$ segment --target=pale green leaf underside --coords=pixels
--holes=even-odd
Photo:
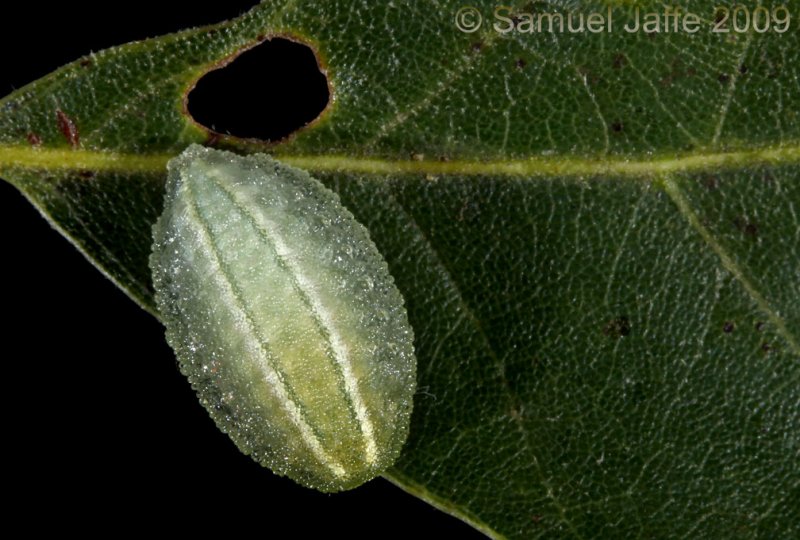
[[[312,42],[325,62],[336,100],[319,123],[269,150],[287,163],[306,169],[335,190],[376,242],[405,298],[416,337],[419,372],[410,440],[390,478],[410,491],[498,537],[590,537],[789,538],[800,535],[800,470],[800,118],[800,19],[785,34],[658,34],[496,35],[485,27],[475,34],[458,33],[453,20],[460,2],[302,2],[264,3],[238,21],[114,49],[69,66],[0,102],[0,173],[19,188],[104,271],[147,309],[153,309],[149,277],[150,226],[160,212],[165,162],[192,142],[205,142],[209,135],[183,115],[183,93],[204,70],[267,35],[297,35]],[[71,150],[54,122],[56,108],[72,116],[81,130],[80,148]],[[713,18],[713,2],[689,2],[692,11]],[[222,137],[217,143],[250,152],[258,146]],[[31,149],[25,136],[39,135],[43,146]],[[786,9],[800,18],[800,2],[789,1]]]

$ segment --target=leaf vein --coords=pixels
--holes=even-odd
[[[711,233],[709,229],[703,224],[676,181],[670,177],[663,177],[662,185],[679,211],[717,256],[725,269],[739,282],[760,310],[765,314],[776,330],[784,339],[795,356],[800,356],[800,342],[787,327],[785,322],[723,246]]]

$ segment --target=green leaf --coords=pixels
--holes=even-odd
[[[410,439],[389,479],[493,536],[787,538],[800,536],[800,306],[800,33],[795,19],[787,32],[745,33],[626,33],[618,27],[632,16],[632,2],[613,7],[614,33],[499,34],[491,29],[493,3],[479,2],[485,24],[472,35],[456,30],[457,2],[287,2],[263,3],[235,21],[123,46],[87,57],[11,94],[0,103],[0,175],[23,191],[91,260],[145,308],[153,310],[149,271],[150,229],[161,210],[166,161],[193,142],[209,142],[246,152],[265,148],[257,144],[209,134],[184,113],[184,94],[203,73],[267,36],[290,35],[311,43],[326,66],[335,99],[319,122],[267,150],[284,162],[303,168],[339,192],[343,202],[369,230],[406,299],[415,337],[420,372]],[[707,20],[715,18],[712,1],[681,3]],[[654,2],[636,2],[642,13],[664,9]],[[789,0],[785,9],[798,18],[800,2]],[[605,13],[605,5],[583,4],[583,10]]]

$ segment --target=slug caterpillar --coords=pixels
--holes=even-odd
[[[150,262],[156,294],[156,301],[181,368],[216,423],[246,453],[275,472],[323,492],[350,489],[374,477],[393,464],[407,438],[416,374],[413,337],[402,300],[385,262],[364,228],[340,203],[337,195],[311,176],[262,154],[246,157],[193,145],[170,162],[164,213],[154,227],[154,245]]]

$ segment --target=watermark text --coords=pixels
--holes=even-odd
[[[461,32],[472,33],[486,27],[499,34],[572,33],[612,33],[616,32],[635,33],[683,33],[692,34],[703,31],[722,34],[735,33],[786,33],[792,25],[792,14],[784,4],[771,6],[759,5],[751,7],[743,4],[736,4],[732,6],[716,6],[710,13],[699,14],[678,6],[665,5],[654,11],[644,11],[637,6],[630,9],[613,11],[610,5],[603,11],[585,11],[578,9],[556,10],[549,6],[541,11],[520,11],[506,5],[498,5],[488,14],[472,6],[465,6],[459,9],[455,16],[455,25]]]

